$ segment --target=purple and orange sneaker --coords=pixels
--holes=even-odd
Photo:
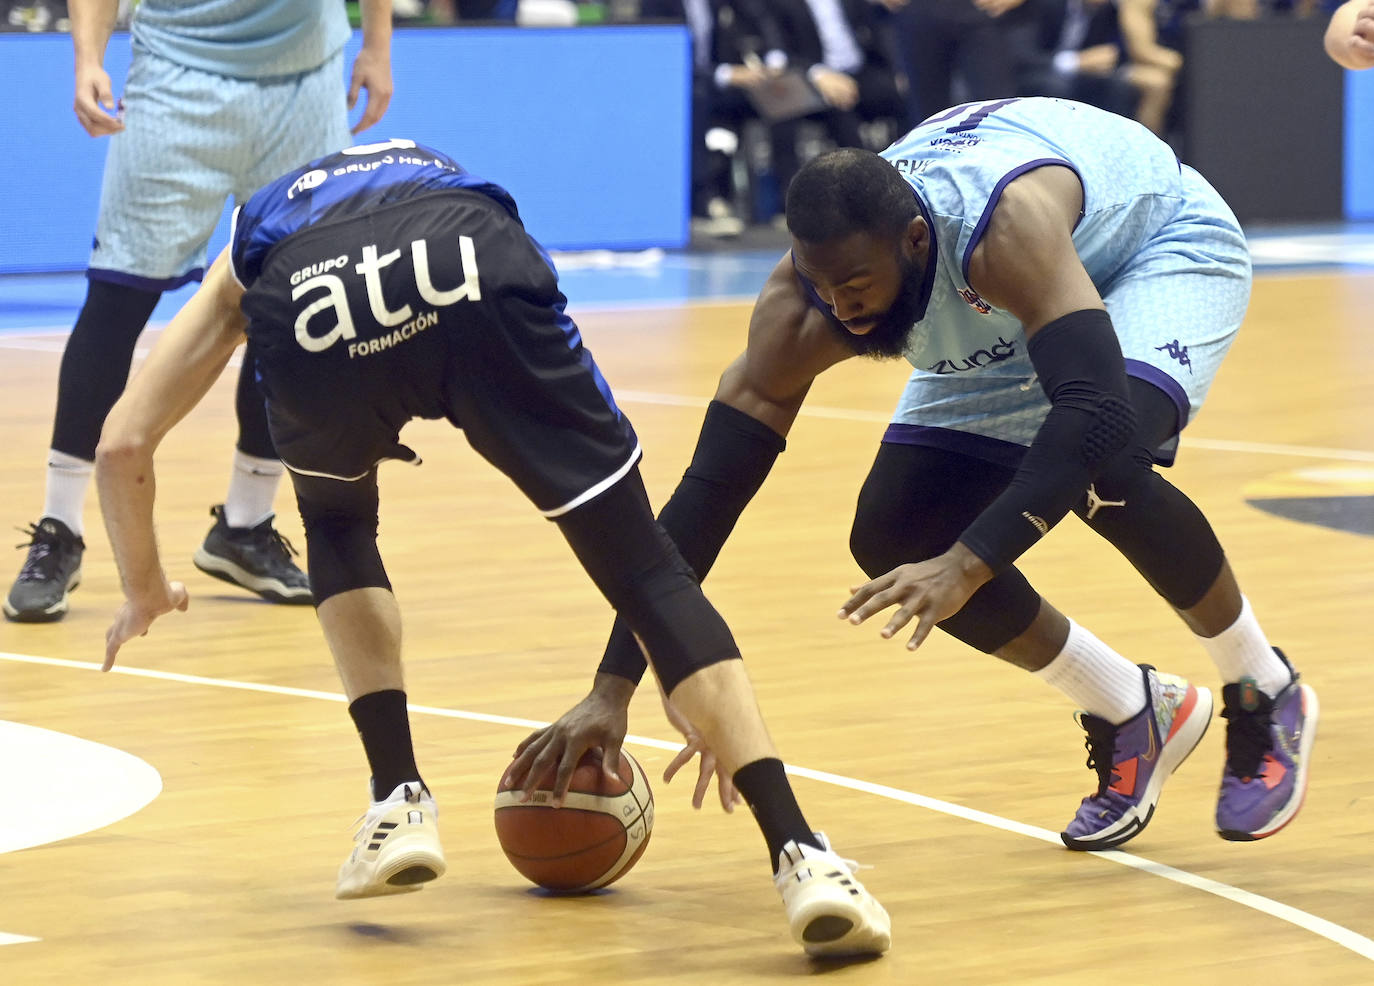
[[[1227,754],[1216,809],[1216,823],[1219,836],[1230,841],[1253,841],[1273,835],[1294,819],[1304,800],[1318,715],[1317,695],[1311,687],[1300,683],[1300,677],[1294,670],[1290,684],[1272,699],[1257,688],[1253,678],[1222,686],[1224,710],[1221,715],[1228,720],[1226,743]],[[1275,648],[1277,654],[1292,671],[1292,666],[1282,652]]]
[[[1098,772],[1098,791],[1083,800],[1074,818],[1060,836],[1069,849],[1088,851],[1115,848],[1142,832],[1151,820],[1164,782],[1201,741],[1210,722],[1214,699],[1209,689],[1196,687],[1181,677],[1161,673],[1146,664],[1140,666],[1145,678],[1147,704],[1140,713],[1119,726],[1085,712],[1076,717],[1087,733],[1088,766]]]

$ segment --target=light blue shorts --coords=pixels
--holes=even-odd
[[[230,195],[240,204],[263,185],[298,166],[350,143],[341,51],[316,69],[300,75],[254,79],[230,78],[184,67],[137,47],[123,95],[125,129],[111,138],[104,171],[99,214],[88,276],[163,291],[202,277],[207,260],[207,246]]]
[[[1196,415],[1244,318],[1252,281],[1249,251],[1235,216],[1209,184],[1185,165],[1184,194],[1177,213],[1111,277],[1097,284],[1118,336],[1129,376],[1153,383],[1172,398],[1177,408],[1179,431]],[[909,379],[884,440],[948,448],[1013,466],[1036,434],[1050,407],[1036,379],[1021,335],[1014,355],[971,373],[941,375],[916,369]],[[1159,450],[1158,460],[1166,464],[1173,459],[1172,446]]]

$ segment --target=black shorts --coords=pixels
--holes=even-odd
[[[400,429],[412,418],[446,418],[462,430],[475,450],[509,476],[546,516],[555,517],[597,494],[632,469],[640,454],[638,442],[564,307],[566,302],[547,254],[502,206],[478,192],[453,190],[412,197],[345,221],[313,225],[284,238],[268,255],[260,277],[243,298],[249,341],[258,364],[274,444],[285,465],[295,474],[346,480],[363,479],[384,458],[414,458],[399,442]]]

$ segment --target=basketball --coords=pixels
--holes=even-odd
[[[580,893],[607,886],[628,872],[644,852],[652,830],[654,811],[652,792],[641,766],[627,751],[621,750],[618,779],[604,775],[599,752],[589,750],[576,767],[562,808],[552,808],[552,773],[547,774],[528,802],[520,803],[518,792],[507,789],[504,771],[495,800],[495,827],[501,847],[516,870],[536,885],[559,893]]]

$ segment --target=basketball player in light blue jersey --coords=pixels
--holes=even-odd
[[[859,499],[850,542],[854,557],[871,578],[838,611],[855,624],[896,606],[881,635],[888,638],[915,621],[908,648],[917,648],[934,627],[1039,677],[1078,704],[1097,783],[1061,835],[1067,847],[1085,851],[1119,846],[1151,821],[1163,782],[1200,741],[1214,709],[1211,691],[1143,664],[1139,668],[1039,596],[1014,564],[1071,510],[1126,557],[1190,628],[1220,670],[1228,739],[1215,824],[1223,839],[1252,840],[1270,836],[1293,819],[1303,800],[1318,710],[1316,696],[1264,636],[1209,524],[1195,504],[1158,474],[1182,429],[1197,411],[1246,310],[1252,276],[1246,243],[1233,215],[1214,190],[1141,125],[1085,105],[1049,99],[1008,99],[958,106],[929,119],[881,155],[846,148],[818,157],[800,172],[786,194],[792,248],[767,280],[753,312],[746,351],[723,373],[691,465],[659,519],[703,578],[740,513],[766,476],[816,375],[854,354],[907,358],[914,367]],[[601,670],[637,680],[644,663],[625,627],[616,626]]]
[[[88,293],[62,359],[42,518],[31,526],[26,560],[2,607],[7,619],[46,623],[62,619],[81,576],[83,512],[101,426],[127,381],[135,343],[163,292],[202,278],[208,243],[229,196],[240,202],[286,170],[350,143],[349,109],[365,89],[367,102],[353,133],[380,120],[390,99],[391,0],[362,0],[364,43],[345,89],[342,48],[351,31],[340,0],[141,0],[131,23],[133,60],[123,93],[117,101],[102,61],[116,21],[117,0],[83,0],[69,5],[75,54],[75,112],[91,137],[110,136],[88,279]],[[274,529],[273,501],[283,470],[271,443],[250,352],[243,360],[236,399],[239,435],[225,503],[210,510],[216,521],[194,558],[197,567],[276,603],[310,604],[310,581],[291,559],[292,548]]]

